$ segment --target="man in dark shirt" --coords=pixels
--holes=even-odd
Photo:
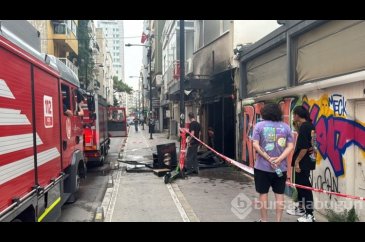
[[[197,154],[199,142],[194,138],[193,137],[188,135],[187,142],[187,151],[185,167],[186,171],[186,174],[190,174],[194,172],[194,173],[199,174],[199,166],[197,158]],[[201,128],[199,123],[195,120],[195,116],[191,111],[188,115],[190,122],[189,132],[196,137],[199,138],[199,136]]]
[[[298,128],[298,136],[292,161],[292,166],[295,170],[295,183],[301,185],[312,187],[310,180],[310,171],[315,169],[316,162],[311,160],[310,155],[313,151],[312,142],[312,130],[316,131],[315,128],[311,121],[308,111],[302,106],[296,106],[293,111],[293,120]],[[299,207],[298,207],[293,210],[287,210],[287,213],[293,215],[303,215],[302,217],[298,218],[298,222],[314,222],[315,220],[313,213],[313,195],[311,190],[297,188],[298,194]]]

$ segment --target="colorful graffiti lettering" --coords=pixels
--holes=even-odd
[[[335,176],[339,176],[344,175],[345,171],[343,157],[348,147],[352,145],[356,145],[365,151],[365,125],[359,121],[351,120],[346,118],[346,100],[344,96],[340,94],[334,94],[329,97],[327,94],[323,94],[319,99],[309,99],[304,95],[300,101],[295,97],[287,97],[279,100],[278,102],[282,108],[283,114],[283,120],[291,126],[291,112],[295,106],[301,104],[306,107],[309,111],[317,132],[317,140],[319,151],[317,158],[317,163],[324,159],[328,159],[333,169]],[[251,137],[253,129],[261,116],[261,110],[265,103],[262,102],[249,105],[243,107],[244,113],[243,122],[244,126],[242,140],[242,160],[251,166],[254,166],[255,154],[252,145]],[[296,138],[296,132],[294,132],[294,138]]]
[[[252,106],[245,106],[244,109],[244,119],[243,140],[242,160],[249,164],[249,166],[253,167],[254,163],[254,152],[251,138],[252,136],[252,132],[255,124],[260,120],[261,120],[261,110],[264,105],[264,103],[256,103]]]
[[[340,94],[333,94],[329,99],[329,103],[331,107],[332,107],[335,114],[339,114],[337,115],[343,116],[347,114],[346,109],[346,102],[345,97]]]
[[[323,115],[320,116],[320,107],[315,103],[310,109],[310,115],[314,123],[316,129],[317,137],[318,148],[321,155],[324,159],[328,158],[334,171],[336,176],[340,176],[344,174],[343,156],[346,150],[350,145],[354,144],[358,146],[362,149],[365,149],[365,127],[353,120],[346,119],[342,117],[335,117],[331,115],[327,117]]]

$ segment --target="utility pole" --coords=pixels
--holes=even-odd
[[[140,89],[138,92],[138,109],[139,119],[141,119],[141,104],[140,106],[141,102]]]
[[[184,98],[185,92],[184,94],[185,86],[184,88],[185,74],[185,33],[184,20],[180,20],[180,68],[180,127],[183,128],[185,127],[185,107]]]
[[[149,63],[149,90],[150,108],[150,126],[149,124],[150,130],[150,139],[153,139],[152,134],[153,129],[152,128],[153,123],[152,122],[153,113],[152,96],[152,73],[151,68],[152,50],[152,39],[150,39],[150,44],[148,48],[148,54],[147,52]]]
[[[142,112],[143,116],[142,125],[142,130],[144,130],[144,122],[145,118],[144,107],[144,85],[142,80]]]

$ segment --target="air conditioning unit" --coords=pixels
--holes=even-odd
[[[192,73],[193,73],[193,60],[194,59],[190,58],[188,60],[187,58],[185,70],[185,75]]]

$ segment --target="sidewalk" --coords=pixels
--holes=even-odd
[[[121,221],[142,221],[146,222],[159,221],[183,221],[175,204],[167,188],[162,179],[156,176],[151,172],[133,173],[126,173],[127,164],[120,162],[121,169],[119,178],[115,183],[115,191],[116,195],[112,196],[111,205],[106,213],[105,221],[110,221],[114,222]],[[153,134],[154,139],[149,141],[148,127],[145,126],[145,131],[139,129],[136,133],[133,126],[131,126],[129,132],[122,159],[128,161],[136,161],[142,163],[150,163],[152,160],[152,153],[155,152],[157,144],[168,143],[175,142],[172,140],[164,139],[165,134]]]
[[[186,179],[178,179],[170,184],[164,184],[162,177],[157,177],[151,172],[132,173],[126,172],[127,164],[119,162],[121,168],[115,181],[111,201],[107,210],[105,220],[114,222],[123,221],[142,221],[146,222],[153,221],[225,221],[248,222],[259,220],[259,210],[254,208],[255,201],[258,197],[254,187],[253,179],[240,170],[231,166],[209,169],[201,169],[200,176],[190,176]],[[152,153],[156,151],[156,145],[174,142],[179,146],[178,141],[167,139],[167,133],[153,133],[153,140],[149,139],[148,127],[145,126],[145,130],[134,131],[134,127],[130,128],[127,142],[122,155],[124,160],[145,163],[152,163]],[[295,222],[298,217],[289,215],[283,212],[283,221],[290,222]],[[275,221],[275,212],[273,208],[269,212],[269,221]],[[269,201],[274,201],[274,195],[270,190]],[[286,197],[286,206],[292,204],[290,198]],[[320,217],[316,216],[317,221],[325,221]]]

